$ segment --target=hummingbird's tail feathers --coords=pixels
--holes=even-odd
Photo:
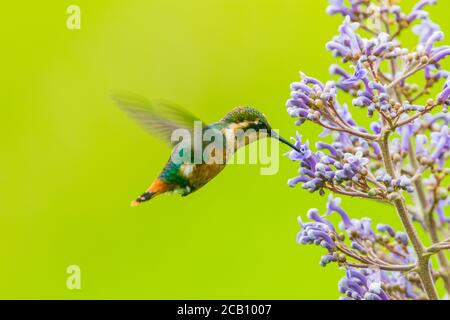
[[[131,204],[132,207],[138,206],[138,205],[151,199],[158,195],[174,189],[173,185],[168,184],[159,178],[157,178],[147,190],[139,197],[134,201]]]
[[[149,200],[153,198],[156,194],[157,193],[145,192],[141,195],[141,196],[132,202],[131,205],[133,207],[137,206],[141,203]]]

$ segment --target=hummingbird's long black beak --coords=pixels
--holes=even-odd
[[[287,145],[298,152],[301,152],[298,148],[286,139],[277,134],[278,133],[272,132],[272,138],[276,139],[283,143]]]

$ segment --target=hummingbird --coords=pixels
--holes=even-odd
[[[279,141],[300,152],[298,148],[273,130],[263,113],[252,107],[236,107],[229,112],[219,121],[206,125],[198,118],[188,111],[171,102],[156,100],[149,100],[137,95],[126,93],[113,94],[113,98],[120,108],[151,134],[157,136],[168,143],[172,150],[171,155],[158,177],[154,180],[148,189],[135,200],[131,202],[131,206],[136,206],[157,196],[166,193],[173,192],[186,196],[196,191],[205,185],[220,173],[226,167],[226,162],[236,150],[264,137],[270,137]],[[223,162],[212,162],[205,158],[198,162],[192,162],[192,157],[178,157],[187,154],[193,155],[199,148],[202,153],[207,146],[205,142],[190,149],[177,148],[176,143],[171,138],[174,131],[178,129],[184,129],[192,133],[195,129],[195,123],[202,123],[200,129],[202,133],[209,131],[216,136],[223,137],[224,144],[216,145],[209,154],[216,155],[221,154],[225,157]],[[245,134],[234,134],[239,131]]]

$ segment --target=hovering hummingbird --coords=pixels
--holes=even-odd
[[[193,132],[195,123],[204,123],[188,111],[170,102],[156,101],[150,101],[138,96],[130,94],[117,94],[112,97],[122,110],[126,112],[144,128],[152,134],[157,136],[169,143],[172,148],[171,156],[159,175],[142,195],[132,202],[130,206],[136,206],[161,194],[169,192],[175,192],[185,196],[201,188],[216,176],[224,169],[226,162],[237,149],[263,137],[270,137],[276,139],[294,149],[299,151],[292,143],[278,135],[271,127],[265,116],[255,108],[249,107],[237,107],[225,115],[220,121],[200,126],[201,132],[211,131],[217,135],[223,137],[224,145],[213,150],[211,154],[222,153],[226,160],[222,162],[213,162],[203,159],[199,162],[192,162],[191,157],[185,157],[180,161],[173,161],[183,154],[183,149],[177,148],[175,143],[171,138],[173,132],[178,129],[183,129]],[[229,135],[238,131],[251,134],[237,135]],[[206,143],[202,143],[200,147],[201,151],[206,147]],[[196,150],[187,150],[188,153],[194,154]],[[260,135],[263,131],[266,135]],[[229,148],[231,145],[231,153]]]

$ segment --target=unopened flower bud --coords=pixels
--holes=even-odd
[[[368,195],[371,197],[375,197],[376,196],[378,192],[377,193],[377,189],[373,188],[368,191]]]
[[[426,157],[420,157],[419,159],[419,163],[422,165],[428,165],[430,162],[428,158]]]
[[[437,191],[437,196],[440,200],[444,200],[447,199],[448,195],[448,189],[443,187],[439,187]]]
[[[427,64],[429,62],[429,58],[426,56],[422,56],[420,59],[420,63],[423,64]]]

